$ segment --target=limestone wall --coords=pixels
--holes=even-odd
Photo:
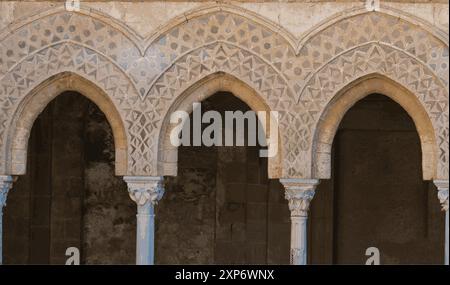
[[[140,35],[146,37],[154,33],[161,27],[167,24],[176,17],[182,17],[185,12],[201,7],[221,3],[225,3],[244,8],[268,19],[281,26],[298,38],[302,37],[307,31],[328,18],[353,8],[360,8],[365,6],[364,1],[351,0],[323,1],[319,0],[287,1],[172,1],[103,1],[81,0],[81,4],[104,13],[126,24]],[[438,28],[448,33],[449,19],[448,1],[442,0],[425,0],[419,1],[405,0],[403,1],[380,1],[384,5],[417,16]],[[6,28],[10,24],[20,19],[54,7],[62,4],[63,1],[0,1],[0,30]]]

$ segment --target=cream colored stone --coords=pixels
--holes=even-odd
[[[269,173],[271,177],[314,178],[327,176],[326,166],[329,160],[329,148],[337,126],[351,101],[359,96],[340,98],[340,94],[364,78],[375,75],[401,86],[402,94],[412,94],[407,101],[398,99],[407,111],[413,113],[422,144],[425,179],[448,179],[448,87],[449,83],[448,32],[448,3],[382,2],[378,12],[368,12],[362,1],[295,1],[181,2],[144,1],[136,3],[115,1],[83,1],[79,12],[66,12],[61,2],[47,1],[12,2],[1,2],[0,67],[0,174],[21,174],[24,170],[24,151],[31,126],[36,116],[58,92],[75,88],[94,101],[106,115],[114,131],[118,174],[161,176],[176,171],[176,157],[167,143],[167,117],[176,109],[190,110],[194,101],[201,101],[218,91],[229,91],[244,101],[254,110],[277,111],[281,114],[278,124],[279,156],[269,159]],[[320,135],[315,135],[320,124],[327,124]],[[380,91],[391,93],[380,80]],[[340,104],[346,108],[334,109],[328,107]],[[322,120],[328,112],[334,120]],[[66,81],[55,80],[70,73]],[[322,161],[315,161],[313,148]],[[369,92],[369,89],[358,89],[362,93]],[[265,125],[268,134],[273,131]]]

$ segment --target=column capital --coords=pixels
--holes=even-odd
[[[12,185],[14,181],[14,179],[12,176],[0,175],[0,210],[6,205],[6,201],[9,190],[12,188]]]
[[[310,206],[310,203],[314,196],[316,187],[321,182],[316,179],[292,179],[280,179],[280,182],[284,185],[285,189],[285,197],[289,203],[289,208],[291,212],[291,217],[307,217]]]
[[[443,211],[448,211],[449,207],[449,180],[435,180],[433,181],[436,186],[438,190],[438,197],[440,202],[442,206]]]
[[[163,177],[157,176],[125,176],[124,180],[127,184],[130,198],[138,204],[138,206],[143,206],[149,202],[154,205],[161,199],[164,193],[163,181]]]

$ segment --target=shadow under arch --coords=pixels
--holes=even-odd
[[[22,175],[26,173],[28,142],[32,127],[37,117],[51,101],[64,92],[69,91],[74,91],[84,96],[96,104],[104,114],[111,127],[113,133],[115,148],[115,174],[121,176],[127,174],[127,137],[123,121],[115,105],[103,90],[87,79],[74,73],[68,72],[64,72],[49,78],[41,83],[23,98],[14,114],[8,133],[8,139],[6,147],[7,161],[7,169],[11,175]]]
[[[351,107],[360,100],[369,95],[376,93],[384,95],[390,98],[401,106],[408,114],[412,118],[419,136],[422,154],[422,167],[424,180],[431,180],[436,178],[437,170],[437,146],[435,132],[432,122],[423,106],[415,95],[398,83],[384,76],[377,74],[373,74],[362,77],[351,83],[338,92],[328,104],[320,118],[315,132],[312,150],[312,171],[313,177],[320,179],[329,179],[331,176],[331,151],[334,138],[337,130],[344,116]]]
[[[178,148],[170,143],[170,134],[175,126],[170,123],[170,116],[175,111],[184,111],[191,114],[193,108],[193,103],[202,101],[218,92],[230,92],[249,106],[251,110],[255,112],[262,111],[268,114],[272,111],[263,98],[252,88],[237,78],[227,73],[222,72],[218,72],[205,77],[184,91],[173,103],[164,117],[158,139],[158,172],[162,175],[173,176],[177,176]],[[282,147],[280,134],[277,120],[271,120],[275,123],[274,125],[277,132],[277,146],[276,155],[268,158],[268,174],[269,178],[279,178],[281,175],[281,167]],[[267,138],[271,136],[270,120],[268,119],[265,124],[261,122],[263,128]]]

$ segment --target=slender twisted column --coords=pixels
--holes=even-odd
[[[6,205],[6,201],[9,190],[12,188],[13,181],[13,177],[0,175],[0,266],[2,263],[3,259],[3,253],[2,249],[3,243],[3,209]]]
[[[447,180],[435,180],[434,182],[437,187],[438,191],[438,197],[440,202],[442,206],[442,210],[445,211],[446,218],[445,231],[445,265],[449,265],[449,212],[449,181]]]
[[[154,265],[154,222],[155,216],[154,211],[154,207],[164,194],[163,181],[163,177],[143,177],[145,176],[136,177],[126,176],[124,179],[128,186],[129,194],[132,200],[136,202],[137,206],[137,216],[136,261],[136,265]]]
[[[319,183],[319,180],[313,179],[280,179],[280,182],[285,186],[285,197],[289,202],[289,208],[291,212],[291,240],[290,261],[292,265],[307,265],[307,226],[308,214],[310,203],[314,196],[316,187]]]

